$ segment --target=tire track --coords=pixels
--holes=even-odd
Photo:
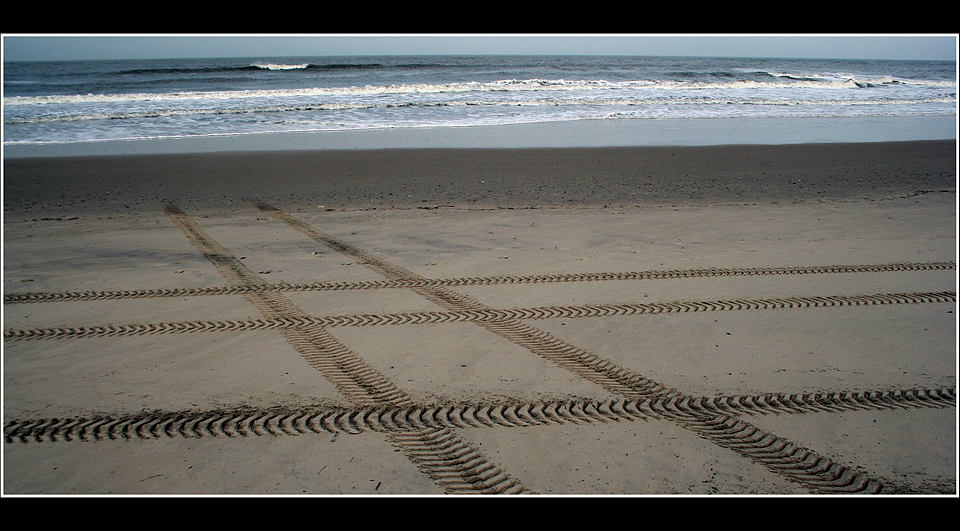
[[[883,493],[882,483],[778,436],[763,431],[731,415],[772,415],[869,410],[945,408],[956,406],[955,388],[945,388],[748,396],[624,398],[602,401],[578,400],[487,405],[425,406],[371,406],[361,409],[327,408],[290,408],[141,413],[136,415],[14,420],[3,426],[6,443],[35,443],[69,441],[135,440],[169,438],[290,436],[306,434],[382,432],[448,492],[525,493],[524,487],[455,436],[454,429],[592,424],[657,419],[673,421],[712,442],[736,452],[820,494]]]
[[[386,380],[319,326],[279,329],[284,338],[315,368],[319,370],[349,399],[358,403],[363,403],[394,400],[402,394]],[[207,258],[231,285],[242,286],[253,286],[263,284],[263,280],[232,255],[229,250],[221,246],[176,206],[168,205],[165,210],[169,217],[203,256]],[[267,319],[298,319],[307,315],[279,293],[268,291],[250,291],[242,295]]]
[[[476,320],[477,324],[504,338],[545,358],[574,373],[615,393],[630,397],[664,394],[678,394],[676,391],[600,358],[578,347],[566,343],[548,333],[528,325],[515,318],[506,318],[493,321]],[[470,297],[453,291],[444,286],[420,284],[428,280],[413,272],[379,258],[357,247],[316,229],[300,220],[265,203],[256,203],[257,207],[263,212],[314,240],[354,259],[360,264],[384,276],[391,281],[401,280],[414,282],[410,290],[451,312],[487,312],[491,309]]]
[[[431,427],[417,430],[401,429],[386,432],[385,436],[391,444],[399,449],[426,474],[450,493],[525,493],[526,489],[515,479],[493,465],[476,449],[465,443],[451,428]],[[400,406],[412,404],[410,398],[387,378],[366,363],[321,326],[312,326],[280,329],[280,333],[312,366],[317,369],[351,401],[363,405],[385,404]],[[165,211],[172,221],[230,284],[240,286],[263,286],[265,282],[205,232],[175,205],[167,205]],[[277,291],[250,291],[242,295],[268,319],[299,319],[307,315]],[[455,455],[448,452],[452,446],[456,448]]]
[[[802,484],[819,494],[880,494],[884,488],[880,482],[867,476],[770,433],[764,432],[737,418],[720,415],[706,418],[697,416],[675,419],[677,423],[722,447],[733,450],[794,481]]]
[[[850,469],[841,467],[805,448],[794,447],[788,457],[763,452],[772,442],[782,441],[774,435],[765,433],[742,420],[731,417],[693,413],[674,417],[678,425],[691,430],[701,437],[738,453],[793,481],[798,482],[815,492],[879,492],[883,487],[867,476]],[[515,319],[504,319],[493,321],[474,321],[479,325],[582,377],[626,398],[658,398],[689,400],[682,393],[612,363]],[[265,203],[258,203],[257,207],[265,213],[320,243],[355,259],[361,264],[383,275],[389,280],[407,280],[418,282],[424,279],[418,275],[381,259],[319,230]],[[452,291],[443,286],[417,285],[409,289],[451,311],[488,311],[487,307],[469,297]],[[758,437],[732,444],[724,426],[728,420],[733,421],[739,433],[745,430]],[[800,465],[794,465],[792,459],[799,454],[805,455]]]
[[[446,279],[406,278],[382,281],[331,282],[301,283],[263,283],[210,287],[70,292],[37,292],[9,293],[4,295],[4,304],[11,304],[149,298],[203,296],[242,295],[247,293],[272,291],[281,292],[357,290],[376,289],[408,289],[416,287],[445,286],[479,286],[509,284],[677,279],[687,278],[819,274],[895,272],[956,269],[955,262],[929,262],[925,263],[897,263],[866,265],[841,265],[752,268],[707,268],[697,269],[629,272],[587,273],[450,278]]]
[[[478,429],[623,422],[653,419],[682,421],[696,430],[716,432],[719,439],[730,439],[731,435],[719,435],[720,431],[732,429],[734,433],[747,430],[732,417],[738,415],[783,415],[902,409],[939,409],[956,407],[956,388],[906,389],[795,394],[739,395],[735,396],[619,398],[602,401],[575,399],[561,401],[490,404],[472,403],[442,406],[377,404],[358,408],[313,407],[260,409],[246,408],[174,412],[145,412],[133,415],[11,420],[3,426],[6,443],[17,443],[175,438],[284,436],[322,433],[405,432],[419,433],[431,429]]]
[[[231,284],[225,288],[188,290],[192,295],[241,294],[261,312],[263,319],[242,321],[240,325],[275,328],[316,368],[359,406],[355,409],[256,410],[205,412],[146,413],[124,417],[101,416],[75,419],[31,419],[8,423],[4,429],[7,443],[17,441],[135,439],[167,437],[237,437],[373,431],[380,432],[447,492],[525,493],[525,488],[458,438],[455,429],[521,426],[568,423],[585,424],[655,418],[673,421],[709,441],[736,452],[818,493],[881,492],[883,487],[873,479],[747,423],[737,416],[900,408],[955,407],[954,389],[908,390],[791,395],[691,397],[634,374],[523,323],[519,319],[636,314],[955,301],[955,294],[880,294],[861,300],[826,297],[755,301],[681,301],[654,308],[647,305],[608,305],[494,310],[450,290],[446,286],[517,282],[555,282],[708,276],[858,272],[900,270],[903,264],[815,268],[717,269],[594,275],[557,275],[428,280],[309,227],[267,205],[259,205],[265,212],[386,276],[387,281],[371,283],[268,284],[254,274],[173,206],[166,210],[173,221]],[[540,355],[621,395],[619,399],[600,402],[575,400],[567,402],[429,407],[417,405],[326,331],[325,327],[437,322],[430,319],[472,321]],[[410,288],[448,311],[337,317],[341,323],[315,322],[280,294],[285,290],[312,289],[357,289]],[[905,264],[907,269],[954,269],[953,263]],[[163,333],[179,333],[201,322],[173,323]],[[125,297],[136,292],[84,292]],[[89,327],[92,334],[109,334],[109,327]],[[907,300],[903,296],[932,297],[926,300]],[[145,290],[147,296],[157,296],[158,290]],[[71,294],[61,300],[82,300]],[[235,321],[213,326],[235,326]]]
[[[150,335],[205,332],[231,332],[322,327],[433,324],[486,321],[533,320],[560,318],[579,318],[718,311],[764,310],[843,307],[850,306],[910,304],[956,302],[956,293],[949,291],[936,292],[888,293],[864,295],[843,295],[696,301],[676,301],[656,303],[623,303],[525,308],[454,311],[431,311],[325,316],[306,315],[256,319],[243,319],[208,321],[201,320],[193,321],[40,328],[4,331],[4,339],[13,340],[54,339]]]

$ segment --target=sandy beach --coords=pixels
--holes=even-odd
[[[4,159],[3,321],[4,495],[370,495],[519,494],[548,495],[952,495],[957,493],[956,141],[656,147],[322,150]]]

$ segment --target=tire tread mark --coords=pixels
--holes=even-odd
[[[382,281],[331,282],[304,283],[300,284],[260,282],[256,284],[190,288],[171,288],[69,292],[25,292],[4,294],[4,304],[172,297],[238,295],[259,292],[310,291],[330,291],[364,289],[391,289],[438,286],[481,286],[486,285],[594,281],[616,281],[714,277],[891,272],[957,269],[954,262],[897,262],[885,264],[738,268],[712,268],[680,270],[598,273],[581,273],[542,275],[529,275],[435,279],[397,279]]]
[[[798,394],[770,394],[753,396],[620,398],[597,401],[578,399],[544,402],[513,402],[500,404],[422,405],[380,405],[358,408],[278,408],[262,410],[248,408],[171,412],[156,411],[124,416],[99,415],[91,417],[10,420],[3,426],[6,443],[21,442],[94,441],[108,439],[152,439],[164,437],[243,436],[286,436],[313,433],[412,432],[428,430],[517,427],[572,424],[590,424],[655,419],[724,419],[709,428],[714,437],[722,441],[726,429],[742,440],[745,435],[733,415],[774,415],[819,413],[828,405],[830,412],[872,410],[948,408],[957,406],[955,388],[905,389]]]
[[[956,292],[950,291],[933,292],[886,293],[859,295],[834,295],[827,297],[797,297],[681,302],[600,304],[579,306],[560,306],[478,311],[435,311],[323,316],[310,316],[240,319],[236,320],[172,322],[38,328],[4,331],[4,340],[24,340],[127,336],[186,333],[217,332],[235,332],[261,330],[293,330],[318,327],[436,324],[458,322],[494,322],[524,319],[535,320],[554,318],[580,318],[713,311],[771,310],[879,305],[940,303],[956,302]]]
[[[548,333],[537,329],[514,318],[474,321],[486,329],[547,359],[576,374],[613,392],[627,396],[640,396],[660,394],[673,394],[677,392],[623,368],[604,361],[590,353],[566,343]],[[455,312],[488,312],[492,310],[470,297],[450,290],[440,285],[426,286],[428,280],[406,269],[381,259],[331,235],[321,232],[300,220],[265,203],[258,203],[257,207],[265,213],[316,241],[355,259],[361,264],[391,280],[406,280],[416,283],[411,290],[447,310]]]
[[[672,407],[675,398],[682,397],[682,393],[612,364],[576,347],[567,344],[545,332],[538,330],[515,319],[494,321],[476,321],[483,327],[501,336],[614,393],[627,397],[648,396],[670,398]],[[356,259],[363,265],[386,276],[388,280],[405,280],[421,281],[423,278],[398,266],[379,259],[349,244],[317,230],[303,222],[264,203],[258,203],[260,210],[317,241]],[[410,289],[450,311],[487,310],[482,304],[468,297],[439,286],[433,288],[418,286]],[[679,311],[690,311],[715,306],[681,303],[672,306]],[[661,404],[651,404],[651,410],[657,411],[657,405],[668,417],[673,416],[683,426],[682,415],[673,415]],[[792,301],[788,303],[824,304],[824,298],[811,297],[798,301]],[[566,419],[572,422],[578,422],[573,412],[575,408],[568,408]],[[748,308],[757,307],[748,302],[734,301],[735,306]],[[698,428],[698,433],[709,438],[713,435],[711,431]],[[838,268],[828,268],[823,272],[836,272]],[[781,274],[790,270],[780,269],[775,272]],[[702,419],[702,416],[689,416],[690,419]],[[564,406],[556,409],[562,414]],[[830,300],[825,303],[833,305],[834,301]],[[814,489],[819,487],[815,484],[810,484]],[[737,405],[744,406],[738,400]]]
[[[279,329],[281,334],[306,360],[313,367],[317,369],[351,401],[364,406],[383,404],[394,406],[408,406],[413,403],[403,391],[341,343],[321,325],[303,326],[307,314],[276,290],[266,290],[248,291],[242,294],[265,318],[298,325]],[[408,430],[386,432],[386,437],[421,469],[449,492],[476,491],[487,493],[507,492],[511,493],[526,492],[520,483],[498,469],[494,476],[482,476],[453,462],[446,462],[432,444],[433,436],[440,431],[465,446],[456,434],[448,429],[427,428],[416,432]],[[169,205],[164,209],[173,222],[202,254],[211,261],[221,275],[232,285],[270,287],[265,282],[207,234],[175,205]],[[247,421],[248,431],[256,436],[289,434],[294,425],[283,423],[290,416],[282,412],[266,412]],[[355,433],[359,430],[354,415],[340,414],[325,417],[322,425],[335,432]],[[182,426],[179,433],[185,437],[202,435],[193,423],[189,431]],[[436,473],[437,466],[456,471],[455,480]],[[424,460],[424,456],[439,456],[440,465]],[[481,453],[472,450],[476,460],[487,463]],[[254,325],[263,327],[264,321],[258,321]],[[483,470],[495,468],[488,464]],[[510,485],[501,489],[499,485]]]
[[[676,421],[717,445],[731,449],[820,494],[880,494],[883,489],[882,484],[866,475],[827,459],[777,436],[763,431],[742,420],[724,415],[711,416],[697,416],[677,417]]]

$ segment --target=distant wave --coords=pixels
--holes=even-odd
[[[292,89],[194,92],[103,94],[26,96],[4,97],[4,106],[55,104],[72,104],[106,102],[181,100],[195,99],[199,100],[269,98],[312,96],[372,96],[384,94],[442,93],[453,92],[496,92],[541,89],[580,89],[594,87],[613,87],[617,85],[601,81],[575,81],[532,79],[528,80],[516,80],[512,79],[486,83],[474,82],[439,84],[403,84],[395,85]]]
[[[317,70],[344,70],[385,68],[383,64],[377,63],[329,63],[325,64],[303,63],[278,63],[266,62],[262,63],[257,62],[248,65],[226,66],[167,67],[129,69],[116,71],[115,75],[142,75],[146,74],[163,75],[176,75],[187,74],[191,75],[202,74],[212,74],[228,72],[259,70],[278,71]]]
[[[328,63],[324,64],[302,63],[285,64],[267,63],[256,63],[249,66],[237,70],[257,69],[274,71],[295,70],[319,70],[326,71],[349,70],[364,70],[385,68],[384,64],[376,63]]]
[[[612,82],[600,80],[530,79],[507,79],[490,82],[468,82],[433,84],[407,84],[321,88],[190,92],[62,95],[24,96],[4,97],[4,106],[55,104],[113,103],[142,101],[239,99],[323,96],[372,96],[392,94],[491,92],[594,90],[592,89],[617,90],[643,89],[648,90],[751,89],[806,88],[833,89],[857,89],[899,84],[924,85],[949,88],[957,85],[953,82],[934,82],[885,79],[839,79],[831,80],[798,78],[790,81],[761,81],[741,79],[719,82],[681,81],[628,81]],[[246,68],[289,70],[300,70],[314,67],[310,65],[265,64]]]
[[[269,64],[258,64],[250,65],[258,69],[269,70],[273,71],[294,70],[300,70],[308,68],[310,65],[309,63],[295,64]]]
[[[955,98],[932,98],[915,100],[819,100],[775,99],[734,99],[722,97],[714,98],[672,98],[668,97],[652,98],[575,98],[439,100],[383,102],[378,100],[306,103],[284,103],[230,107],[226,106],[207,108],[179,108],[82,112],[57,114],[47,113],[40,116],[4,116],[4,123],[9,125],[102,120],[127,120],[179,116],[230,115],[324,111],[359,111],[375,109],[462,107],[564,107],[572,109],[583,108],[586,115],[594,112],[586,109],[598,109],[606,107],[644,107],[661,109],[669,107],[674,113],[680,108],[706,108],[735,105],[739,106],[814,108],[820,113],[829,108],[873,107],[876,113],[887,115],[905,114],[901,106],[940,104],[949,105],[957,103]],[[955,114],[955,108],[952,112],[924,110],[924,113],[941,115]],[[915,114],[920,111],[910,111],[906,114]]]

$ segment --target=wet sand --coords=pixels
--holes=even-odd
[[[881,198],[950,188],[954,180],[956,147],[954,141],[919,141],[898,143],[820,144],[725,146],[490,149],[357,150],[143,155],[5,160],[4,204],[6,215],[78,216],[141,210],[152,211],[165,202],[191,203],[217,209],[254,200],[267,200],[297,207],[316,206],[338,209],[406,208],[424,206],[491,207],[643,205],[754,203]]]
[[[437,495],[447,493],[525,493],[549,495],[608,495],[910,493],[956,495],[956,149],[954,140],[918,142],[765,146],[371,150],[188,154],[4,160],[4,494],[132,494]]]

